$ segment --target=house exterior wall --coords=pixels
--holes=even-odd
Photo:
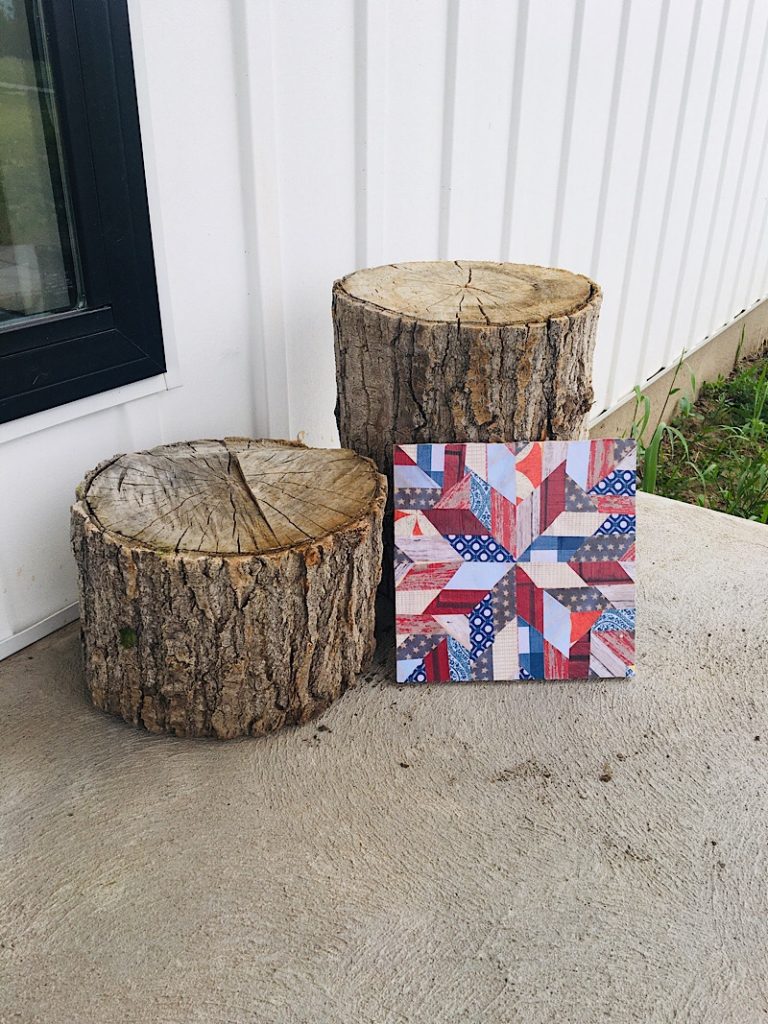
[[[0,655],[76,614],[75,578],[68,543],[68,505],[83,471],[110,454],[188,437],[246,433],[302,437],[314,445],[336,444],[330,292],[332,280],[357,266],[431,258],[511,260],[564,266],[597,278],[605,292],[595,363],[595,416],[767,294],[768,164],[767,4],[741,0],[306,0],[130,0],[138,95],[169,373],[156,381],[0,427]]]

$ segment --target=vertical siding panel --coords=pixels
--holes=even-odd
[[[758,170],[751,203],[751,207],[754,212],[750,220],[750,226],[754,239],[754,257],[750,263],[746,263],[743,275],[739,274],[735,285],[742,297],[741,302],[737,301],[734,305],[738,308],[749,307],[753,302],[768,296],[768,185],[765,178],[766,157],[768,153],[768,115],[766,115],[766,126],[758,163]],[[750,273],[745,269],[750,266]]]
[[[601,237],[595,275],[603,287],[605,296],[601,319],[601,332],[596,351],[596,393],[603,396],[603,405],[611,405],[615,396],[610,372],[620,359],[622,371],[635,364],[637,338],[618,334],[623,282],[632,254],[632,212],[642,187],[643,150],[648,142],[644,128],[650,115],[655,57],[659,40],[659,24],[663,8],[663,0],[645,0],[631,5],[614,135],[610,156],[608,183],[604,196]]]
[[[761,52],[759,73],[755,86],[756,103],[751,115],[749,128],[742,152],[737,187],[737,208],[732,225],[732,235],[723,251],[722,282],[724,290],[724,308],[727,315],[735,315],[761,296],[752,293],[749,272],[754,266],[753,254],[760,241],[758,209],[758,197],[764,182],[765,161],[768,154],[768,90],[766,86],[766,70],[768,63],[768,24],[764,23],[760,32],[755,33]],[[768,20],[768,6],[760,11]],[[726,275],[726,263],[729,271]]]
[[[388,4],[373,0],[356,0],[356,45],[363,47],[363,52],[356,54],[356,65],[359,82],[359,118],[357,129],[361,137],[359,145],[359,186],[362,192],[358,206],[358,214],[365,224],[364,251],[356,251],[356,266],[375,266],[384,262],[384,233],[387,197],[386,193],[387,155],[389,142],[388,125],[388,101],[389,75],[387,58],[388,42]]]
[[[367,163],[369,138],[368,129],[368,0],[354,0],[353,16],[354,70],[354,142],[355,166],[355,265],[359,267],[365,265],[368,249]]]
[[[756,230],[756,246],[751,276],[747,279],[745,274],[745,293],[746,297],[743,302],[743,306],[749,306],[752,302],[768,296],[768,196],[763,178],[759,196],[758,210],[762,214],[755,218]],[[761,275],[759,272],[759,268],[763,259],[767,260],[765,267]]]
[[[673,239],[668,234],[669,210],[672,194],[672,183],[678,168],[679,152],[678,136],[687,98],[683,99],[690,82],[696,18],[697,0],[674,0],[669,5],[665,29],[665,43],[657,69],[656,93],[657,101],[652,130],[650,134],[642,201],[639,211],[631,272],[625,279],[624,307],[620,334],[634,357],[618,363],[613,396],[614,400],[630,392],[635,384],[642,383],[662,366],[665,339],[648,331],[653,308],[658,299],[659,254]]]
[[[693,19],[686,63],[685,79],[675,133],[673,161],[668,180],[665,202],[665,220],[656,250],[656,264],[651,303],[644,328],[649,340],[650,362],[642,369],[646,378],[668,363],[673,350],[679,353],[689,339],[678,340],[673,346],[672,324],[679,302],[680,276],[688,259],[689,235],[689,211],[696,181],[700,174],[699,163],[702,137],[707,133],[710,76],[716,75],[722,52],[723,5],[721,0],[703,0],[700,17]]]
[[[527,48],[519,138],[515,163],[515,197],[512,211],[509,258],[516,262],[548,264],[551,252],[564,121],[566,109],[571,44],[576,8],[573,0],[553,0],[546,4],[535,3],[530,6],[528,17]]]
[[[462,2],[459,7],[451,188],[451,213],[447,255],[451,258],[496,260],[499,256],[501,236],[503,229],[509,134],[512,104],[518,12],[515,5],[501,0],[489,0],[484,4]]]
[[[614,155],[621,97],[623,86],[628,34],[632,9],[631,0],[623,0],[615,50],[613,56],[613,73],[610,91],[610,102],[595,218],[592,230],[592,245],[589,272],[603,287],[604,297],[595,352],[593,375],[596,408],[600,409],[607,406],[607,382],[611,345],[614,344],[610,284],[601,277],[603,248],[607,203],[614,163]]]
[[[446,259],[448,255],[451,208],[452,174],[454,143],[455,106],[457,67],[459,0],[448,0],[446,23],[441,156],[437,255],[441,259]]]
[[[274,44],[271,3],[251,7],[245,0],[231,0],[234,68],[241,88],[237,89],[245,246],[244,257],[249,305],[251,345],[249,367],[252,385],[253,435],[286,436],[290,433],[290,403],[283,293],[283,274],[275,91]]]
[[[388,0],[389,30],[387,57],[389,66],[386,169],[386,205],[384,262],[394,262],[436,258],[438,249],[443,141],[443,120],[447,19],[447,7],[444,0]]]
[[[517,16],[515,36],[514,69],[507,142],[506,170],[504,191],[499,260],[504,261],[511,259],[512,243],[512,229],[518,177],[518,154],[520,146],[520,129],[523,106],[526,60],[528,45],[529,0],[517,0]]]
[[[768,197],[765,193],[765,180],[763,176],[768,152],[768,115],[760,154],[748,221],[749,240],[755,252],[754,259],[749,261],[744,260],[747,250],[747,234],[741,241],[742,246],[734,280],[734,298],[729,308],[738,311],[745,308],[768,295],[768,280],[757,278],[756,271],[758,258],[765,250],[768,237],[766,233],[766,213],[768,213]],[[751,274],[741,271],[746,267],[751,267]],[[760,209],[764,210],[763,217],[758,216]]]
[[[565,105],[556,191],[554,217],[550,257],[549,262],[554,266],[559,266],[565,198],[568,178],[575,106],[585,11],[585,0],[575,0],[575,6],[571,38],[568,74],[566,88]]]
[[[333,416],[335,401],[335,375],[330,312],[330,290],[333,279],[349,271],[355,262],[356,236],[355,49],[355,14],[353,0],[327,0],[322,4],[275,4],[273,8],[273,38],[278,160],[280,191],[279,213],[281,251],[284,264],[284,317],[290,397],[290,434],[302,434],[312,445],[334,444],[337,438]]]
[[[758,241],[755,264],[756,271],[750,283],[750,294],[754,294],[758,297],[764,297],[768,292],[768,196],[764,201],[764,207]],[[759,270],[762,260],[762,271]]]
[[[618,384],[619,394],[633,387],[631,373],[632,360],[625,355],[618,379],[619,360],[628,349],[637,349],[635,379],[638,380],[645,362],[646,353],[634,322],[627,322],[626,316],[630,291],[638,279],[634,277],[641,215],[645,212],[644,203],[652,136],[656,119],[662,61],[664,57],[670,4],[669,0],[662,0],[654,48],[653,64],[650,73],[650,88],[645,110],[639,165],[631,205],[632,210],[622,282],[618,302],[614,345],[611,352],[607,382],[607,405],[611,404],[616,397]]]
[[[665,98],[652,140],[650,163],[653,171],[649,179],[649,211],[641,226],[640,250],[641,254],[628,303],[627,321],[636,323],[640,348],[645,354],[642,362],[638,361],[630,387],[643,382],[664,365],[666,332],[659,326],[671,307],[670,274],[661,275],[665,257],[678,237],[670,231],[677,182],[681,166],[681,152],[685,126],[690,117],[691,85],[698,43],[703,0],[677,0],[671,6],[667,32],[668,42],[660,73],[660,94]]]
[[[692,175],[688,190],[679,197],[686,214],[681,248],[678,256],[671,310],[666,320],[667,327],[664,363],[668,365],[673,355],[690,345],[690,338],[681,332],[685,319],[684,311],[690,310],[687,288],[696,288],[692,276],[699,271],[702,262],[697,257],[697,246],[703,244],[704,219],[703,214],[702,187],[713,188],[710,163],[706,160],[708,147],[715,144],[715,132],[723,130],[718,100],[723,94],[723,85],[732,75],[732,70],[723,59],[727,43],[734,33],[729,31],[734,19],[728,17],[736,5],[731,6],[730,0],[722,0],[716,5],[721,11],[716,33],[715,51],[711,61],[699,62],[694,80],[695,89],[690,101],[693,106],[695,94],[707,95],[706,105],[702,113],[697,142],[688,155],[691,162]],[[714,18],[705,20],[708,29],[712,30]]]
[[[717,252],[722,251],[727,229],[726,217],[732,213],[731,204],[727,202],[735,185],[737,152],[739,148],[740,134],[744,132],[748,105],[745,99],[745,70],[747,82],[755,75],[757,64],[747,65],[746,60],[749,42],[754,30],[753,21],[756,0],[748,0],[740,31],[739,47],[735,62],[735,77],[730,90],[723,89],[728,101],[724,130],[716,136],[708,158],[717,171],[711,204],[707,204],[706,215],[709,222],[694,287],[691,291],[692,299],[686,335],[693,345],[725,320],[717,306],[717,283],[713,278]],[[733,34],[735,44],[737,33],[734,23]],[[712,304],[708,301],[712,295],[716,296]]]
[[[593,227],[593,240],[590,272],[594,277],[599,267],[602,248],[606,206],[612,168],[620,100],[623,83],[627,41],[631,11],[631,0],[623,0],[621,7],[621,18],[615,51],[613,55],[613,77],[610,92],[611,97],[605,146],[600,179],[600,184],[595,223]]]
[[[737,109],[737,122],[730,154],[731,163],[726,176],[725,189],[728,195],[724,196],[721,227],[724,237],[712,254],[712,270],[714,277],[710,285],[712,303],[706,323],[710,325],[726,320],[741,310],[732,304],[732,297],[728,296],[727,284],[734,279],[734,272],[747,242],[750,226],[746,218],[748,214],[747,201],[750,191],[745,185],[747,173],[760,164],[761,127],[768,115],[768,110],[762,109],[760,122],[757,117],[761,99],[765,94],[765,76],[768,54],[766,44],[766,27],[768,23],[768,6],[761,4],[753,12],[755,16],[750,31],[746,36],[747,48],[743,63],[745,78],[743,89],[744,100]],[[744,101],[751,92],[749,104]]]
[[[612,117],[612,100],[615,75],[614,56],[620,48],[624,16],[622,6],[613,0],[591,0],[586,4],[578,75],[576,80],[567,177],[565,176],[558,258],[560,265],[574,271],[588,274],[593,270],[592,257],[605,166],[611,128],[615,121]],[[604,396],[598,394],[598,411],[602,408]]]

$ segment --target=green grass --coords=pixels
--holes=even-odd
[[[745,361],[729,378],[704,384],[695,405],[683,397],[677,417],[668,425],[663,419],[664,411],[651,432],[649,402],[636,388],[636,417],[631,433],[638,441],[640,484],[644,490],[768,524],[768,356]],[[681,391],[676,384],[682,365],[682,356],[667,398],[671,399]]]

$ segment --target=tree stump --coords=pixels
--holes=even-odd
[[[261,734],[316,716],[347,689],[374,648],[374,600],[381,573],[381,527],[387,484],[371,461],[348,450],[321,450],[286,441],[231,439],[172,444],[100,463],[83,481],[72,509],[72,540],[78,566],[87,689],[96,706],[155,732],[223,738]]]
[[[592,402],[592,358],[601,299],[600,287],[586,277],[558,269],[512,264],[464,261],[402,263],[358,271],[335,282],[332,293],[338,399],[336,412],[341,444],[373,459],[392,485],[392,445],[406,443],[575,439],[587,436],[587,418]],[[391,553],[391,515],[387,516],[385,553]],[[386,592],[393,592],[386,575]]]
[[[522,265],[465,261],[398,264],[358,271],[333,284],[333,312],[338,393],[337,420],[342,444],[373,459],[380,470],[390,472],[393,443],[572,439],[587,436],[587,416],[593,400],[591,369],[601,292],[593,280],[564,270]]]

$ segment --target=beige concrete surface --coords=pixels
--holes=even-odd
[[[91,709],[82,694],[77,626],[68,627],[0,665],[0,1020],[47,1024],[164,1024],[292,1022],[348,1024],[486,1022],[677,1022],[754,1024],[768,1016],[768,640],[768,529],[655,497],[640,500],[640,652],[635,680],[420,688],[389,686],[387,665],[373,670],[317,723],[265,739],[223,743],[151,737]]]

